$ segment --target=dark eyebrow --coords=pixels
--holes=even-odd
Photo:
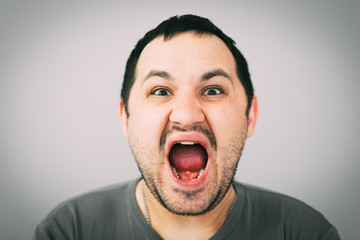
[[[172,81],[173,79],[170,74],[165,71],[153,70],[149,72],[145,77],[143,81],[143,82],[147,80],[148,78],[156,76],[160,77],[164,79]]]
[[[232,80],[229,74],[224,71],[225,70],[220,69],[216,69],[211,71],[210,71],[202,75],[201,80],[201,81],[205,81],[217,76],[221,76],[224,77],[232,82]]]
[[[225,77],[227,79],[232,83],[232,80],[229,74],[224,71],[225,70],[220,69],[217,69],[207,72],[201,76],[200,81],[206,81],[214,77],[219,76]],[[152,70],[146,75],[143,81],[143,82],[150,78],[151,77],[157,76],[162,78],[166,80],[173,81],[173,79],[171,75],[168,72],[159,70]]]

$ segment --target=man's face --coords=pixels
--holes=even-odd
[[[136,69],[136,78],[129,97],[129,117],[125,116],[122,104],[122,121],[124,133],[128,138],[132,151],[144,178],[153,195],[170,211],[177,214],[193,215],[202,214],[212,209],[219,203],[226,193],[230,185],[247,136],[252,134],[256,118],[253,108],[250,112],[249,121],[246,115],[247,98],[244,90],[237,76],[235,61],[231,53],[223,42],[216,36],[207,34],[196,35],[192,32],[186,32],[174,36],[165,42],[162,36],[155,39],[146,46],[140,56]]]

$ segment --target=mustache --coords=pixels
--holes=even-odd
[[[202,133],[207,137],[211,145],[215,150],[217,145],[216,142],[215,137],[212,131],[211,130],[199,125],[195,125],[188,129],[185,129],[175,125],[168,128],[164,131],[163,132],[160,139],[160,147],[163,148],[166,142],[167,138],[171,133],[176,132],[188,132],[193,131]]]

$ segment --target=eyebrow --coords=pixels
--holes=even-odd
[[[223,70],[219,68],[219,69],[212,70],[203,74],[200,79],[201,83],[202,81],[206,81],[212,78],[217,76],[221,76],[227,79],[233,84],[232,80],[229,74],[227,73]],[[152,77],[157,76],[162,78],[166,80],[173,81],[173,78],[168,72],[159,70],[152,70],[146,75],[143,81],[144,82],[148,79]]]
[[[203,74],[200,81],[206,81],[214,77],[219,76],[225,77],[226,79],[230,80],[231,83],[233,83],[231,78],[230,75],[223,70],[221,69],[216,69],[211,71],[204,73],[206,74]]]
[[[149,72],[145,77],[143,81],[143,82],[150,78],[151,77],[157,76],[167,80],[173,81],[173,79],[169,73],[165,71],[153,70]]]

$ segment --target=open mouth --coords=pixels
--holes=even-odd
[[[190,182],[195,181],[199,179],[203,176],[208,160],[208,155],[206,149],[200,144],[196,142],[182,141],[183,142],[178,142],[173,145],[170,150],[169,155],[169,161],[173,172],[176,177],[180,180],[186,182]]]

